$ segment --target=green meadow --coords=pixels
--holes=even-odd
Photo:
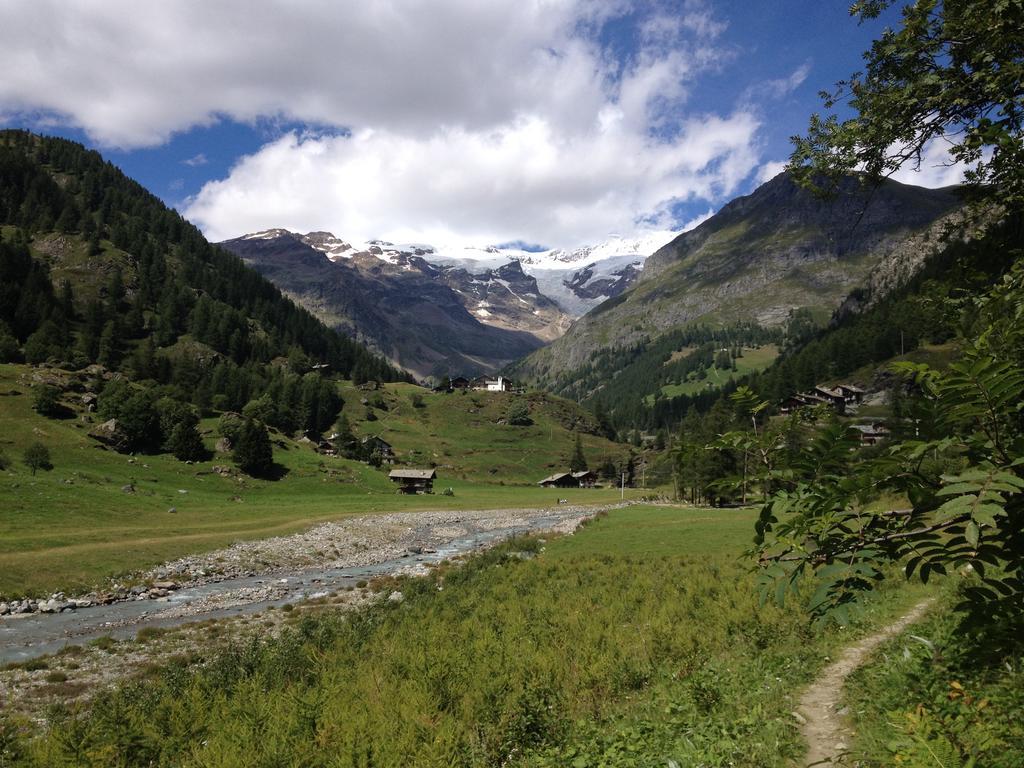
[[[544,396],[529,396],[533,426],[515,427],[497,423],[506,412],[512,395],[479,393],[442,395],[404,384],[370,392],[342,385],[346,414],[359,435],[379,434],[394,444],[400,466],[437,466],[438,478],[433,496],[397,495],[387,476],[387,469],[316,453],[310,445],[273,433],[274,454],[282,479],[262,481],[233,472],[227,477],[213,472],[213,466],[233,467],[230,455],[213,453],[218,420],[209,418],[201,423],[211,460],[187,465],[168,454],[128,456],[107,450],[87,434],[100,420],[76,407],[67,419],[47,419],[32,411],[32,368],[0,364],[0,450],[9,464],[0,474],[0,596],[39,594],[58,589],[87,590],[106,580],[190,553],[213,550],[241,539],[254,539],[291,533],[320,522],[358,514],[431,509],[467,509],[552,506],[560,497],[575,503],[598,503],[619,499],[619,489],[549,490],[537,487],[536,482],[567,462],[574,443],[573,424],[586,416],[572,403]],[[584,433],[583,448],[592,464],[609,457],[621,461],[629,448]],[[25,448],[38,441],[50,450],[53,468],[32,474],[22,459]],[[383,400],[383,408],[359,404],[362,397]],[[414,407],[410,396],[422,392],[423,407]],[[77,396],[69,394],[63,402],[73,406]],[[450,486],[454,496],[439,493]]]
[[[356,613],[294,610],[291,628],[281,637],[241,644],[196,666],[173,666],[99,696],[85,709],[53,708],[34,738],[16,736],[16,723],[6,726],[10,766],[331,766],[613,766],[680,765],[786,766],[803,753],[797,725],[790,715],[799,692],[838,647],[898,612],[918,594],[905,590],[882,592],[850,628],[813,629],[799,606],[762,605],[749,563],[740,557],[751,537],[752,512],[637,506],[601,516],[571,537],[519,539],[419,579],[389,579],[377,584],[384,594],[402,591],[402,601],[383,600]]]
[[[698,379],[692,375],[687,381],[674,384],[668,384],[661,387],[661,394],[668,398],[684,395],[695,395],[702,391],[721,387],[734,379],[766,369],[779,355],[779,348],[772,343],[761,347],[744,348],[742,357],[736,358],[736,370],[713,367],[707,369],[705,379]],[[648,405],[654,402],[654,396],[647,396]]]

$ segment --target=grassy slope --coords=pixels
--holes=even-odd
[[[357,618],[340,622],[328,614],[297,621],[298,632],[259,649],[238,650],[187,677],[175,672],[147,680],[145,697],[130,688],[100,705],[95,717],[76,721],[73,739],[61,734],[65,721],[19,766],[56,764],[77,744],[88,744],[94,754],[122,754],[124,766],[146,765],[159,754],[163,764],[198,765],[575,765],[698,765],[783,766],[802,752],[795,722],[789,716],[796,688],[811,678],[828,653],[862,629],[812,631],[798,607],[760,606],[752,574],[737,557],[751,538],[753,512],[639,506],[610,513],[571,538],[555,538],[530,561],[508,553],[539,550],[537,540],[521,540],[430,578],[444,578],[443,591],[430,579],[394,584],[407,596],[401,605],[385,601]],[[865,627],[891,616],[907,595],[888,592],[867,611]]]
[[[668,398],[684,395],[693,395],[705,389],[720,388],[732,380],[747,374],[764,370],[778,357],[779,351],[777,345],[771,344],[762,347],[752,348],[744,348],[743,357],[736,359],[737,370],[733,371],[729,369],[710,368],[705,379],[701,380],[692,379],[683,383],[666,385],[661,388],[661,393]],[[650,396],[645,400],[649,404],[653,404],[654,398]]]
[[[486,480],[508,483],[534,483],[567,465],[574,446],[573,425],[593,424],[593,418],[571,402],[540,393],[526,394],[469,392],[431,393],[413,385],[395,384],[380,393],[388,409],[373,409],[377,421],[365,421],[366,406],[361,404],[361,398],[373,401],[377,393],[344,386],[341,393],[346,403],[343,413],[353,422],[359,435],[378,435],[393,445],[402,464],[413,465],[437,464],[439,474],[445,478]],[[607,457],[619,462],[628,454],[628,447],[592,435],[580,433],[584,454],[591,466],[596,467]],[[506,415],[511,404],[523,397],[528,402],[533,425],[526,427],[498,424]],[[410,398],[414,393],[422,396],[424,408],[414,408]]]
[[[275,458],[288,472],[280,482],[222,477],[209,471],[212,465],[231,465],[230,457],[221,455],[199,465],[186,465],[167,455],[130,457],[101,449],[86,433],[94,424],[74,419],[50,420],[31,410],[30,368],[0,364],[0,448],[12,463],[0,476],[0,595],[34,594],[61,588],[86,590],[108,578],[192,552],[211,550],[237,541],[290,533],[322,521],[359,513],[427,509],[552,505],[557,495],[582,504],[619,498],[616,490],[551,491],[531,485],[549,473],[547,463],[560,461],[571,452],[573,437],[554,416],[575,407],[558,401],[537,405],[537,428],[502,427],[490,424],[491,411],[504,413],[506,396],[475,395],[485,413],[472,414],[437,395],[425,395],[426,409],[412,409],[404,384],[392,395],[398,406],[378,421],[356,425],[360,431],[383,427],[406,463],[424,465],[434,460],[440,465],[438,487],[453,486],[455,496],[396,496],[384,470],[314,453],[311,449],[277,435]],[[40,440],[51,450],[54,469],[32,476],[20,459],[26,446]],[[591,460],[627,449],[587,435],[583,444]],[[208,448],[215,442],[215,420],[207,420]],[[344,391],[350,403],[359,401],[355,390]],[[432,456],[449,449],[456,457]],[[350,405],[360,416],[366,408]],[[135,493],[121,490],[132,483]]]

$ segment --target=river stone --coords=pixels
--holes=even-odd
[[[0,602],[0,616],[9,614],[9,605],[5,602]]]
[[[402,592],[398,591],[394,591],[388,595],[388,599],[390,602],[399,603],[403,602],[404,596]]]

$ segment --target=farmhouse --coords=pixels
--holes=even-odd
[[[499,392],[510,391],[512,387],[511,381],[501,376],[494,378],[486,376],[481,376],[472,380],[469,385],[472,390]]]
[[[585,487],[590,488],[596,486],[598,479],[597,474],[591,471],[586,470],[575,472],[564,472],[556,473],[538,482],[541,487],[551,487],[570,488]]]
[[[384,463],[393,463],[395,456],[393,448],[388,442],[377,436],[371,436],[362,438],[361,443],[366,453],[378,455]]]
[[[433,482],[436,478],[436,471],[432,469],[399,469],[389,472],[389,479],[398,485],[398,492],[407,494],[424,493],[433,493]]]
[[[571,472],[560,472],[543,479],[537,484],[543,487],[579,487],[579,481],[575,478]]]
[[[580,487],[592,488],[596,486],[598,481],[598,476],[595,472],[588,470],[582,470],[584,471],[573,472],[572,476],[577,482]]]

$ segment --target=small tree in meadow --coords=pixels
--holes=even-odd
[[[33,400],[33,407],[35,411],[41,415],[49,417],[55,417],[61,414],[63,409],[59,401],[60,391],[55,387],[51,385],[42,385],[36,389]]]
[[[36,442],[26,448],[23,456],[24,462],[34,476],[39,469],[48,470],[53,467],[49,450],[43,443]]]

